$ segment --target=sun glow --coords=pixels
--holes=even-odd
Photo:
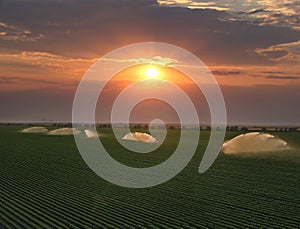
[[[157,69],[153,67],[150,67],[145,70],[145,74],[149,79],[153,79],[158,78],[156,77],[160,74],[159,73]]]

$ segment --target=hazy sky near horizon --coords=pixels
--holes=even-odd
[[[43,1],[33,0],[0,0],[0,121],[40,121],[44,120],[61,121],[70,121],[74,94],[79,81],[87,70],[98,58],[115,49],[134,43],[151,41],[171,43],[186,49],[198,56],[211,70],[221,87],[226,103],[229,123],[274,124],[300,124],[300,2],[296,0],[222,0],[218,1],[194,0],[141,0],[137,1],[127,0],[89,0],[85,1],[73,0],[47,0]],[[210,119],[204,114],[203,121]]]

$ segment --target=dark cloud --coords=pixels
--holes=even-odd
[[[160,6],[154,1],[143,0],[139,1],[132,1],[126,0],[120,1],[110,0],[98,1],[94,0],[82,1],[77,0],[71,1],[48,1],[27,0],[23,1],[7,1],[0,10],[0,21],[29,28],[32,34],[42,34],[46,37],[31,43],[24,43],[9,41],[3,41],[2,45],[12,51],[16,50],[33,51],[45,51],[64,56],[90,58],[98,57],[118,47],[136,42],[155,41],[172,43],[192,51],[208,64],[237,64],[241,63],[252,64],[262,64],[269,63],[267,58],[253,52],[257,48],[264,48],[275,44],[296,41],[300,35],[300,31],[296,31],[290,28],[267,25],[261,26],[250,24],[246,21],[227,21],[232,16],[223,11],[204,9],[193,10],[185,8]]]
[[[56,81],[47,80],[43,79],[33,78],[25,77],[27,78],[22,77],[0,76],[0,84],[20,84],[20,85],[25,83],[28,84],[36,83],[41,85],[58,86],[77,86],[78,82],[70,83],[64,83]]]
[[[0,23],[0,40],[17,41],[36,41],[40,39],[42,39],[45,37],[41,34],[34,34],[29,30],[25,28],[23,28],[19,26],[11,25],[1,22]]]
[[[298,76],[286,76],[272,75],[267,75],[269,76],[264,76],[264,78],[269,79],[273,79],[288,80],[293,80],[300,79],[300,77]]]
[[[211,72],[215,75],[226,75],[224,76],[233,75],[237,75],[241,74],[241,71],[224,71],[218,70],[214,70]]]
[[[257,10],[253,10],[247,13],[249,15],[260,13],[266,12],[270,12],[268,10],[260,9],[255,9]]]
[[[286,27],[293,27],[297,30],[300,26],[299,19],[297,20],[300,9],[299,0],[289,0],[285,1],[271,0],[252,1],[240,0],[221,0],[217,1],[201,0],[191,0],[187,1],[175,0],[170,1],[166,0],[159,0],[160,4],[171,7],[177,6],[181,7],[190,8],[206,9],[211,8],[227,11],[232,17],[228,20],[235,21],[245,21],[258,25],[276,25]]]
[[[276,71],[263,71],[260,73],[269,74],[284,74],[284,72]]]
[[[267,57],[271,59],[274,59],[282,57],[287,55],[288,53],[287,51],[283,50],[269,50],[267,51],[263,51],[262,54]]]
[[[1,77],[0,75],[0,85],[3,84],[15,84],[16,83],[15,79],[14,79],[10,77]]]
[[[267,79],[282,80],[295,80],[300,79],[300,76],[287,75],[281,72],[261,72],[264,74],[252,74],[248,76],[254,77]],[[265,74],[270,74],[268,75]]]

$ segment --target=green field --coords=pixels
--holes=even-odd
[[[27,134],[17,133],[23,126],[1,126],[0,133],[0,227],[11,228],[226,228],[300,228],[300,150],[294,150],[288,152],[250,157],[224,156],[220,155],[210,169],[205,174],[198,174],[198,167],[209,136],[209,132],[201,132],[201,139],[197,152],[187,167],[177,176],[168,182],[152,188],[142,189],[130,189],[116,186],[105,181],[93,173],[84,163],[76,147],[73,136],[50,136],[39,134]],[[101,129],[103,145],[110,146],[110,154],[122,163],[139,167],[151,166],[164,160],[170,156],[178,138],[179,130],[169,130],[167,138],[165,142],[157,152],[146,154],[137,154],[123,150],[113,137],[111,129]],[[295,148],[300,148],[300,132],[296,133],[277,133],[275,134],[290,143]],[[230,138],[240,133],[234,132],[228,132],[226,137]]]

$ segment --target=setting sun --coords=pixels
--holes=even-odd
[[[145,74],[148,78],[153,79],[157,77],[158,75],[158,71],[157,69],[153,67],[150,67],[146,69]]]

